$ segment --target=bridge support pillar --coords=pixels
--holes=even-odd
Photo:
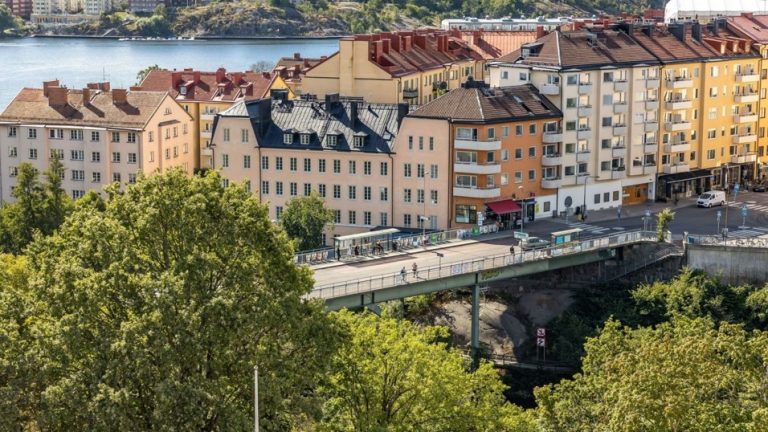
[[[479,366],[480,350],[480,306],[479,302],[480,298],[480,288],[479,283],[476,282],[472,289],[472,302],[471,311],[472,315],[471,326],[471,346],[473,369],[475,369]]]

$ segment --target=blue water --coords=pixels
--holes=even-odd
[[[117,88],[135,85],[137,72],[147,66],[155,64],[168,69],[191,67],[200,70],[214,70],[221,66],[233,71],[250,69],[252,65],[262,60],[274,63],[279,57],[292,56],[296,51],[307,57],[316,57],[333,54],[338,48],[338,40],[213,41],[152,42],[85,39],[23,38],[19,39],[0,39],[0,111],[4,109],[22,87],[42,87],[42,81],[59,79],[62,84],[74,88],[82,87],[89,82],[108,80]]]

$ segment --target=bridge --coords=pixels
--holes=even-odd
[[[316,285],[306,297],[322,299],[329,310],[370,307],[378,303],[441,291],[468,288],[472,290],[472,317],[471,346],[474,352],[479,352],[479,312],[481,287],[488,283],[606,260],[617,256],[617,250],[632,244],[658,242],[657,233],[638,230],[582,240],[533,251],[519,251],[513,255],[509,251],[510,240],[494,245],[478,243],[464,247],[421,252],[417,254],[354,264],[343,264],[315,269]],[[439,261],[436,265],[418,266],[416,273],[410,266],[403,265],[403,260],[407,260],[409,264]],[[476,255],[468,259],[466,255]]]

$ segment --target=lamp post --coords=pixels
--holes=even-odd
[[[259,432],[260,428],[259,427],[259,412],[258,381],[258,366],[254,366],[254,431]]]
[[[582,213],[582,220],[586,220],[587,200],[586,201],[587,188],[588,180],[591,178],[598,178],[598,176],[596,176],[586,175],[584,180],[583,198]]]
[[[526,201],[524,195],[524,188],[522,185],[517,187],[519,188],[517,189],[521,190],[522,211],[521,212],[521,228],[520,232],[523,233],[524,231],[525,209],[526,211]]]

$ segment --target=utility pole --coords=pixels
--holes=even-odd
[[[259,407],[258,384],[258,366],[254,366],[254,431],[259,432],[260,428],[259,427]]]

